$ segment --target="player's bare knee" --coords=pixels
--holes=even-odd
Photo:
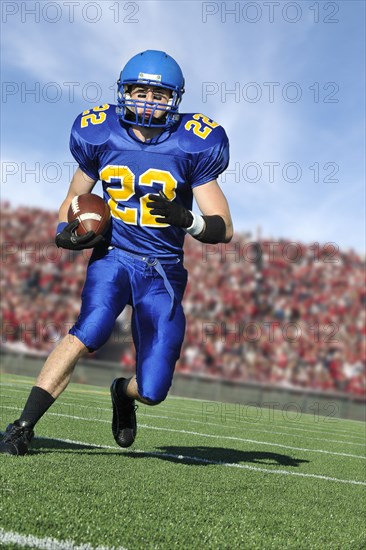
[[[79,338],[73,335],[69,334],[65,337],[64,343],[66,347],[72,349],[73,353],[77,355],[78,359],[79,358],[95,350],[90,350]]]

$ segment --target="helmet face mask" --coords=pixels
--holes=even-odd
[[[127,123],[145,127],[161,128],[168,127],[178,119],[178,108],[184,92],[184,79],[181,69],[174,59],[164,52],[153,50],[148,50],[135,56],[129,61],[121,72],[118,82],[118,105],[117,112],[121,120]],[[172,94],[166,103],[158,100],[150,101],[144,99],[131,97],[131,90],[137,86],[142,89],[154,89],[154,94],[159,95],[159,87],[163,95],[168,89]]]
[[[121,102],[125,108],[124,114],[126,121],[136,125],[151,127],[165,127],[167,115],[171,109],[174,102],[173,92],[165,88],[161,89],[162,94],[160,94],[158,89],[154,86],[154,97],[153,101],[146,99],[147,92],[151,90],[150,86],[146,85],[124,85],[124,96]],[[132,91],[135,87],[136,91]],[[164,96],[164,102],[162,100]]]

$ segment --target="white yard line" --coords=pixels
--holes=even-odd
[[[342,437],[353,438],[365,442],[365,437],[353,434],[346,430],[342,430],[334,429],[333,431],[323,430],[315,424],[312,428],[303,428],[293,425],[290,421],[283,425],[287,429],[304,432],[308,432],[312,434],[324,434]],[[173,420],[190,421],[196,423],[202,423],[206,425],[220,426],[225,424],[226,420],[222,424],[197,420],[174,417],[167,417],[156,414],[150,414],[142,412],[141,414],[152,417],[161,418],[169,418]],[[75,402],[57,401],[61,404],[65,403],[67,405],[73,404],[86,407],[88,404]],[[227,427],[234,427],[228,425],[232,418],[234,411],[229,411],[227,418]],[[245,426],[254,424],[254,422],[245,422],[245,420],[237,421],[237,424],[245,425]],[[278,421],[278,419],[273,419],[273,425],[280,429],[282,426]],[[94,400],[98,400],[105,404],[109,401],[106,398],[100,399],[93,397]],[[178,414],[190,416],[193,414],[178,410]],[[346,441],[334,440],[333,442],[352,444],[352,441]],[[168,411],[175,411],[176,409],[169,407],[165,403],[164,409],[168,409]],[[75,398],[64,394],[62,400],[69,399],[73,399]],[[22,392],[25,390],[14,388],[9,391]],[[266,431],[269,433],[276,433],[279,435],[287,435],[280,432]],[[363,446],[366,444],[364,443],[355,443],[353,444]],[[202,417],[204,413],[201,411],[196,411]],[[111,409],[98,408],[101,410],[110,411]],[[309,426],[309,423],[300,423],[305,426]],[[288,434],[297,437],[302,437],[296,434]],[[260,409],[264,411],[270,410],[266,408]],[[6,394],[0,394],[5,397],[6,397]],[[263,431],[258,428],[258,432]],[[231,404],[223,404],[229,406]],[[297,420],[295,424],[299,424]],[[256,425],[260,426],[260,422]],[[319,440],[324,441],[320,437]],[[7,384],[1,384],[4,386]]]
[[[169,428],[161,427],[157,427],[139,424],[139,428],[140,427],[156,430],[166,431],[198,436],[223,440],[232,440],[264,445],[279,447],[287,449],[301,451],[306,452],[321,453],[338,456],[342,456],[362,459],[366,460],[366,456],[349,454],[330,451],[319,449],[313,449],[297,447],[290,446],[277,443],[268,442],[236,437],[234,436],[224,436],[197,432],[185,430],[178,430]]]
[[[269,474],[286,475],[291,475],[300,477],[317,479],[347,484],[366,486],[366,482],[355,480],[348,480],[327,476],[315,474],[310,474],[298,472],[276,469],[268,469],[249,465],[212,460],[194,456],[151,451],[145,451],[137,449],[129,450],[127,454],[145,455],[160,458],[172,458],[181,461],[190,461],[198,463],[223,466],[247,470]],[[118,451],[120,450],[115,446],[95,444],[76,440],[42,437],[35,438],[41,440],[55,441],[94,448],[107,449]],[[75,550],[78,549],[87,550],[91,549],[90,545],[89,546],[64,547]],[[62,547],[38,546],[36,548],[46,548],[51,550],[60,548]],[[96,547],[100,550],[104,550],[104,547]],[[122,458],[125,452],[120,451]]]
[[[212,426],[232,429],[245,428],[252,432],[261,433],[266,433],[291,437],[295,437],[320,441],[324,442],[344,444],[363,447],[361,448],[366,448],[366,443],[360,443],[342,440],[335,440],[315,437],[312,435],[307,436],[285,432],[281,432],[270,430],[263,428],[253,428],[251,423],[237,422],[230,423],[230,419],[226,422],[219,423],[209,422],[202,420],[185,419],[165,415],[151,414],[141,411],[139,411],[139,415],[154,418],[183,422],[189,422],[199,424],[206,426]],[[59,404],[68,406],[72,405],[83,406],[78,403],[66,402],[60,401]],[[99,412],[100,411],[111,413],[112,408],[106,408],[98,407]]]
[[[239,422],[238,421],[230,422],[230,420],[221,423],[207,422],[203,420],[196,420],[192,419],[168,416],[168,415],[151,414],[141,411],[140,410],[139,415],[154,418],[183,422],[189,422],[206,426],[213,426],[228,429],[234,429],[243,428],[247,429],[251,432],[262,433],[266,433],[285,436],[302,438],[326,442],[344,444],[358,446],[365,448],[366,444],[351,441],[327,439],[314,437],[312,430],[305,430],[312,434],[307,436],[285,432],[280,432],[263,428],[253,428],[251,423]],[[57,401],[57,405],[63,405],[68,406],[73,405],[82,408],[88,406],[84,404],[72,401]],[[111,413],[112,408],[103,408],[98,406],[98,410]],[[6,394],[0,394],[0,396],[6,397]],[[10,390],[13,391],[22,391],[20,390]],[[63,395],[63,399],[67,398]]]
[[[159,427],[142,424],[138,424],[138,427],[141,428],[182,434],[215,439],[237,441],[282,448],[304,452],[309,452],[317,454],[320,453],[335,456],[341,456],[366,460],[366,456],[324,450],[322,449],[315,449],[296,447],[286,445],[277,443],[249,439],[232,436],[227,436],[184,430],[179,430],[171,428]],[[47,414],[52,416],[63,417],[90,422],[98,422],[111,424],[109,420],[90,418],[60,413],[56,413],[48,412]],[[19,410],[19,407],[9,406],[2,405],[3,408],[8,409]]]
[[[127,550],[122,547],[117,547],[93,546],[88,543],[77,544],[71,540],[60,540],[49,537],[40,538],[32,535],[26,535],[11,531],[6,531],[0,527],[0,542],[4,544],[16,544],[21,547],[35,548],[42,550]]]

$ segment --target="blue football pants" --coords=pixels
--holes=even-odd
[[[179,259],[157,261],[153,258],[143,258],[115,248],[100,251],[96,248],[89,263],[82,295],[82,305],[78,320],[70,330],[70,334],[74,335],[90,350],[96,350],[106,343],[112,333],[116,319],[128,303],[132,306],[132,335],[136,350],[136,374],[139,396],[156,403],[164,400],[170,388],[176,363],[179,357],[185,330],[185,318],[181,302],[187,282],[187,272]]]

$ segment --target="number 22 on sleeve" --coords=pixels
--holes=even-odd
[[[211,120],[207,117],[202,114],[196,114],[192,116],[194,120],[187,121],[184,127],[187,131],[193,130],[194,134],[202,139],[206,139],[207,136],[211,133],[212,129],[217,127],[219,124]],[[202,123],[204,125],[202,128]]]
[[[106,117],[105,111],[111,106],[108,104],[103,104],[105,105],[95,107],[91,109],[83,111],[83,115],[81,119],[81,127],[83,128],[88,126],[90,121],[94,125],[103,123],[105,121]]]

